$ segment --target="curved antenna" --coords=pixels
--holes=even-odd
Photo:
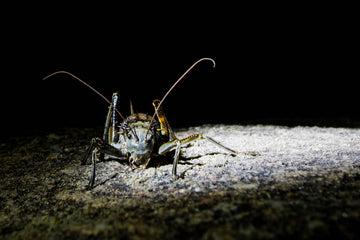
[[[84,81],[79,78],[71,73],[66,71],[57,71],[43,78],[43,80],[45,80],[52,76],[56,75],[57,74],[63,73],[69,75],[75,79],[79,81],[86,86],[92,90],[102,98],[108,103],[111,105],[113,104],[105,97],[99,92],[94,88],[88,84]],[[117,108],[114,107],[115,110],[123,120],[123,121],[127,121],[126,120]],[[129,126],[130,130],[133,134],[138,141],[139,139],[135,131]]]
[[[105,97],[99,92],[94,88],[87,83],[71,73],[66,71],[57,71],[43,78],[43,80],[49,79],[48,78],[61,73],[69,75],[75,79],[79,81],[86,86],[92,90],[98,95],[102,98],[109,104],[111,105],[112,103]],[[123,116],[118,109],[115,108],[116,111],[124,121],[126,120]]]
[[[186,71],[184,73],[172,86],[163,97],[156,108],[149,125],[149,127],[146,134],[146,137],[149,131],[153,121],[161,105],[165,99],[173,89],[182,79],[186,74],[200,62],[206,60],[208,60],[212,62],[213,64],[213,68],[215,68],[215,61],[211,58],[202,58],[198,60]]]

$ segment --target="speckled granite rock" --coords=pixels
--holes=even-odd
[[[360,130],[339,128],[259,126],[216,125],[195,127],[176,132],[179,137],[185,137],[193,133],[201,132],[240,152],[257,151],[261,156],[241,155],[231,156],[207,141],[200,141],[183,150],[178,172],[183,177],[175,181],[171,176],[172,161],[155,161],[146,169],[137,169],[133,171],[125,164],[115,161],[107,161],[97,164],[97,176],[94,190],[85,190],[90,174],[90,165],[79,165],[91,137],[102,132],[91,129],[69,129],[30,137],[6,139],[0,143],[0,189],[0,238],[14,239],[48,238],[52,239],[97,237],[102,238],[121,237],[131,239],[145,238],[164,239],[184,238],[197,239],[230,239],[234,238],[257,239],[278,239],[285,236],[298,239],[335,237],[353,239],[359,233],[360,213]]]

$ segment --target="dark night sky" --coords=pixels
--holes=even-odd
[[[69,76],[59,75],[45,81],[40,80],[54,71],[66,70],[81,78],[109,98],[114,91],[119,91],[121,95],[120,111],[127,115],[130,98],[138,112],[154,113],[151,103],[154,98],[161,98],[176,80],[199,58],[210,57],[217,61],[214,70],[210,62],[203,62],[190,72],[168,97],[163,106],[173,128],[208,123],[240,123],[248,121],[255,123],[265,119],[291,119],[295,122],[305,118],[337,119],[342,118],[357,120],[360,115],[358,105],[356,81],[358,77],[352,57],[357,55],[354,48],[355,36],[349,25],[351,15],[344,19],[333,12],[329,14],[321,8],[309,8],[277,10],[276,5],[272,8],[255,6],[239,6],[236,11],[230,6],[214,6],[208,10],[176,13],[172,11],[159,13],[133,11],[125,16],[126,9],[116,11],[108,6],[87,10],[50,6],[39,13],[22,15],[21,21],[13,21],[11,25],[4,26],[3,34],[1,75],[3,84],[1,98],[3,124],[2,131],[4,136],[41,129],[71,126],[95,127],[103,124],[108,106],[101,98]]]

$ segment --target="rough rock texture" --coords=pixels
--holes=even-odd
[[[100,132],[93,129],[70,129],[40,134],[34,137],[12,138],[0,142],[0,238],[11,239],[45,238],[49,239],[76,238],[111,238],[115,237],[133,239],[145,238],[164,239],[184,238],[197,239],[230,239],[234,238],[257,239],[278,239],[282,237],[297,239],[317,238],[322,239],[331,237],[353,239],[358,235],[360,223],[360,130],[339,128],[260,126],[209,125],[177,131],[177,136],[181,138],[200,132],[211,137],[227,146],[240,152],[257,151],[260,156],[245,154],[231,156],[208,141],[199,141],[183,150],[178,169],[179,179],[175,180],[171,177],[172,159],[154,159],[148,168],[132,170],[128,165],[117,161],[105,161],[97,164],[97,175],[94,189],[86,190],[91,170],[90,165],[79,165],[90,139]]]

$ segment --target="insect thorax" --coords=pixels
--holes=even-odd
[[[145,130],[146,131],[150,130],[144,134],[151,135],[157,134],[156,133],[156,129],[158,128],[158,124],[156,120],[153,122],[151,127],[149,127],[150,122],[152,118],[148,115],[143,113],[136,113],[138,114],[133,114],[126,118],[126,120],[121,124],[120,129],[121,129],[123,134],[125,133],[128,135],[133,135],[132,137],[136,137],[134,135],[138,135]]]

